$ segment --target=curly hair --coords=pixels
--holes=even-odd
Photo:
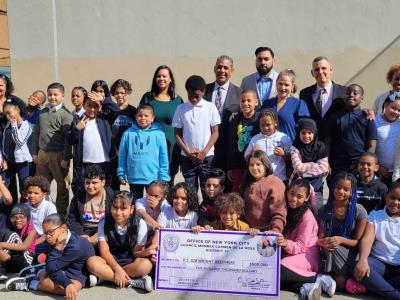
[[[24,181],[24,190],[27,191],[29,187],[33,186],[34,187],[38,187],[40,188],[42,192],[49,193],[50,191],[50,184],[48,180],[45,177],[41,176],[29,176],[31,177],[27,177]]]
[[[111,95],[115,95],[116,89],[120,87],[122,87],[128,95],[132,93],[132,84],[127,81],[123,79],[118,79],[111,85],[110,89]]]
[[[223,194],[217,197],[215,204],[215,207],[218,214],[224,213],[232,211],[236,212],[237,214],[241,216],[244,214],[244,210],[245,204],[244,199],[237,193],[226,193],[228,194]]]
[[[390,83],[392,82],[394,74],[399,71],[400,71],[400,64],[395,64],[391,65],[386,75],[386,79],[387,83],[391,84]]]
[[[199,201],[196,189],[193,185],[183,182],[182,182],[175,184],[170,190],[167,199],[168,203],[172,206],[173,206],[173,199],[175,196],[177,190],[181,188],[185,191],[186,195],[187,205],[188,203],[188,209],[191,211],[197,211],[199,206]]]

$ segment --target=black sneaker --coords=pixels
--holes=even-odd
[[[139,278],[129,280],[129,286],[133,288],[136,288],[144,290],[148,292],[151,292],[153,289],[152,284],[152,280],[150,276],[147,275]]]
[[[29,275],[26,277],[16,277],[9,279],[6,283],[6,289],[10,291],[29,291],[29,284],[31,280],[37,278],[36,275]]]
[[[24,268],[19,272],[18,277],[25,277],[30,275],[34,275],[37,276],[40,270],[44,270],[46,265],[44,262],[43,264],[39,264],[30,266]]]
[[[5,274],[7,273],[5,268],[0,268],[0,281],[3,281],[8,279],[8,276]]]

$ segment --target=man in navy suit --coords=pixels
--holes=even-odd
[[[221,124],[219,130],[219,138],[215,146],[215,151],[213,165],[226,171],[226,155],[224,154],[226,145],[226,130],[231,114],[239,112],[240,108],[240,97],[241,89],[237,86],[230,82],[230,78],[234,72],[233,61],[231,57],[224,55],[217,57],[216,63],[214,67],[214,71],[216,78],[214,82],[207,84],[205,92],[204,99],[215,104],[221,116]]]
[[[251,89],[257,92],[260,101],[259,105],[261,106],[263,102],[277,95],[276,88],[276,81],[279,74],[273,68],[275,62],[274,53],[272,49],[268,47],[258,47],[255,51],[256,61],[255,61],[257,72],[251,74],[243,78],[240,86],[242,90]]]
[[[305,88],[300,91],[299,98],[304,100],[307,104],[310,116],[317,124],[319,139],[323,141],[325,134],[325,126],[331,114],[334,112],[344,108],[344,99],[346,95],[346,87],[333,82],[331,78],[333,71],[333,69],[329,61],[326,57],[319,56],[313,60],[312,65],[311,75],[315,78],[316,84]]]

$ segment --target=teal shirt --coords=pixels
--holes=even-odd
[[[155,117],[155,121],[159,124],[166,137],[169,157],[169,161],[170,161],[173,149],[176,143],[174,133],[174,129],[172,126],[172,121],[176,110],[179,105],[183,103],[183,99],[179,96],[177,96],[173,99],[168,101],[162,101],[155,99],[151,93],[147,91],[143,96],[139,104],[149,104],[153,106]]]

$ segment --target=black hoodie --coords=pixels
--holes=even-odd
[[[384,208],[385,204],[385,196],[387,191],[387,187],[379,178],[375,176],[371,182],[367,183],[362,183],[360,176],[357,176],[357,203],[362,204],[369,214],[373,210],[380,210]]]

